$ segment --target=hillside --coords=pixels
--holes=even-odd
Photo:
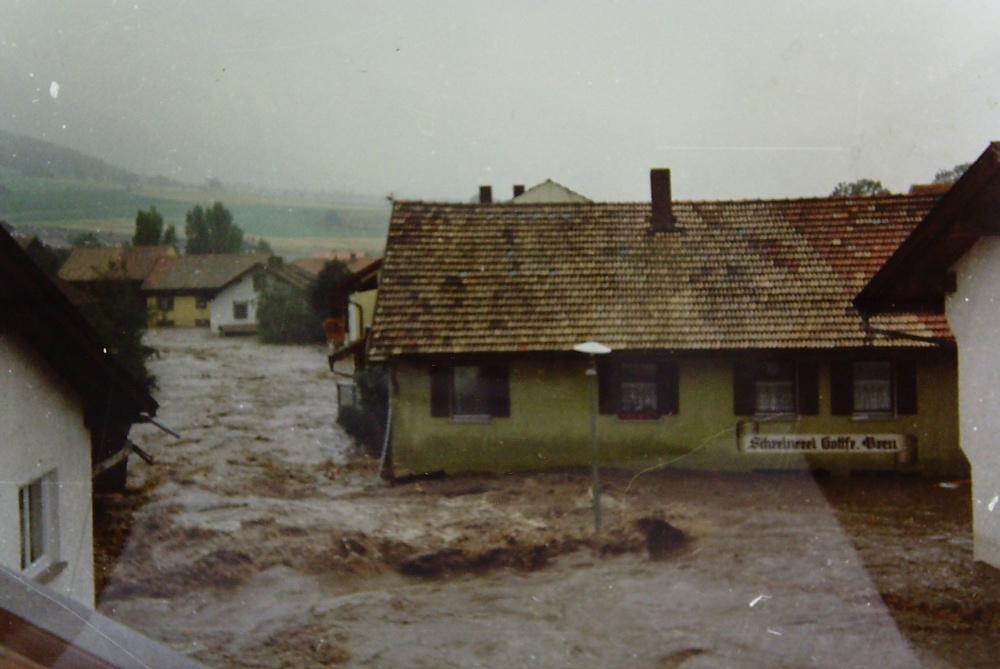
[[[131,238],[137,210],[155,206],[168,225],[173,224],[183,237],[185,213],[196,204],[208,205],[219,200],[230,210],[247,237],[266,238],[277,252],[292,257],[335,248],[347,248],[377,251],[383,246],[389,215],[389,204],[382,198],[353,195],[335,196],[301,193],[285,195],[264,194],[242,190],[228,190],[216,181],[211,188],[187,185],[161,177],[141,176],[65,147],[0,131],[0,219],[20,229],[43,230],[56,229],[71,234],[83,231],[99,232],[111,238]]]

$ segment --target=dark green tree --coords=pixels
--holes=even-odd
[[[337,421],[354,440],[364,453],[372,457],[378,457],[381,453],[385,432],[389,398],[387,370],[382,366],[373,365],[368,367],[354,376],[358,388],[359,402],[357,406],[341,406],[338,412]]]
[[[316,315],[323,319],[334,314],[344,318],[346,308],[347,294],[338,294],[335,287],[338,282],[352,273],[346,264],[340,260],[330,260],[325,263],[314,281],[309,288],[309,303]]]
[[[132,246],[156,246],[161,244],[164,224],[162,215],[156,210],[155,206],[151,206],[150,211],[138,210],[135,221],[136,225],[135,232],[132,241]]]
[[[257,253],[265,253],[270,255],[274,255],[273,249],[268,241],[261,237],[262,238],[250,239],[246,242],[246,246],[249,251]]]
[[[75,248],[90,248],[104,246],[95,232],[89,231],[84,231],[76,234],[71,238],[71,245]]]
[[[185,252],[191,254],[238,253],[243,251],[243,230],[233,222],[233,217],[230,211],[219,202],[215,202],[211,207],[204,209],[198,204],[187,212],[185,228],[186,241]]]
[[[965,163],[959,164],[950,169],[939,170],[934,176],[933,183],[938,184],[946,184],[955,183],[969,168],[971,163]]]
[[[888,195],[892,193],[879,181],[865,178],[850,182],[839,182],[831,193],[831,196],[855,196]]]
[[[45,271],[53,275],[57,274],[58,270],[68,257],[70,253],[70,249],[54,248],[43,243],[36,237],[33,236],[25,248],[26,253]]]
[[[168,225],[163,233],[162,242],[163,245],[177,246],[178,242],[176,228],[174,225]]]
[[[262,343],[283,344],[301,344],[322,342],[324,336],[320,320],[310,308],[305,290],[279,282],[273,281],[266,286],[259,299],[257,311],[258,325],[258,338]]]
[[[155,387],[155,378],[147,368],[147,360],[155,355],[158,351],[142,342],[147,325],[147,313],[144,301],[136,295],[132,288],[125,282],[107,278],[120,273],[120,268],[113,264],[108,267],[105,277],[90,286],[87,291],[97,298],[94,302],[81,306],[80,310],[100,336],[101,340],[135,378],[148,389]]]
[[[210,238],[206,221],[205,220],[204,211],[200,205],[196,205],[186,213],[185,232],[186,243],[184,251],[188,254],[205,254],[210,253]]]
[[[231,212],[219,202],[215,202],[212,206],[205,211],[205,217],[211,241],[211,253],[238,253],[243,251],[243,230],[233,223],[233,217]]]

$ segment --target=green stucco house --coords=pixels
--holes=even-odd
[[[762,201],[672,202],[668,170],[652,170],[649,202],[470,203],[394,202],[369,348],[369,360],[386,364],[391,372],[391,424],[388,454],[396,477],[431,472],[530,470],[588,464],[590,456],[590,384],[598,384],[597,431],[602,463],[633,467],[659,465],[734,470],[808,468],[834,471],[889,470],[938,475],[965,475],[969,468],[957,444],[956,347],[943,316],[890,313],[863,323],[851,300],[934,205],[940,194],[847,197]],[[591,361],[573,347],[585,341],[599,341],[613,351],[598,358],[596,377],[586,375]]]

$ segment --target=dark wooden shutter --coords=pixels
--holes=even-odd
[[[606,360],[602,358],[597,362],[598,378],[599,408],[599,414],[617,414],[620,407],[620,390],[619,369],[614,360]],[[591,377],[585,377],[588,384],[592,382]]]
[[[830,391],[831,397],[831,415],[841,416],[853,414],[853,362],[849,360],[836,360],[831,363]]]
[[[489,412],[490,416],[504,418],[510,416],[509,368],[505,365],[488,366],[483,370],[487,381],[488,401]]]
[[[735,362],[733,369],[733,400],[734,414],[738,416],[752,416],[755,412],[755,364],[743,362]]]
[[[815,360],[798,361],[797,370],[797,381],[796,385],[797,397],[797,411],[799,415],[818,415],[819,409],[818,364]]]
[[[431,417],[449,417],[451,413],[451,396],[452,374],[451,367],[444,365],[430,365]]]
[[[679,380],[677,363],[672,361],[658,361],[657,366],[657,412],[661,415],[677,414],[679,410]]]
[[[913,415],[917,413],[917,395],[916,362],[911,360],[900,360],[895,362],[895,379],[896,413],[900,415]]]

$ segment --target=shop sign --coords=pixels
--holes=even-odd
[[[907,451],[911,436],[902,434],[749,434],[745,433],[738,436],[738,445],[740,450],[749,453],[775,453],[792,452],[815,453],[898,453]]]

